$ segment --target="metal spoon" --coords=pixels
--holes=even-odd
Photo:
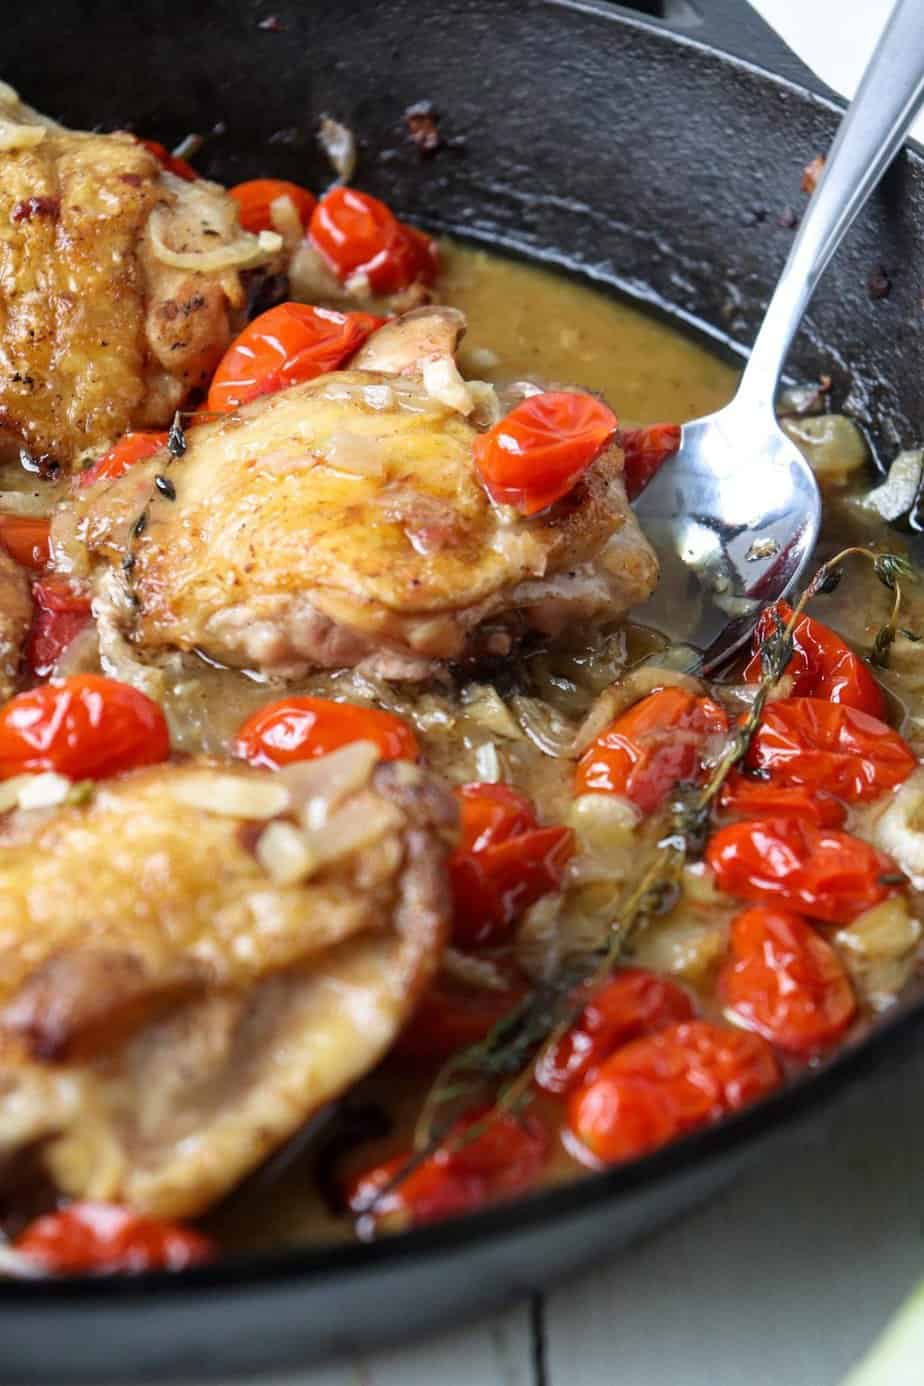
[[[734,399],[721,411],[684,425],[680,451],[662,467],[636,503],[636,514],[663,563],[659,591],[635,615],[691,649],[692,661],[707,673],[721,665],[748,638],[760,606],[785,596],[796,585],[811,556],[819,530],[821,503],[814,475],[800,452],[779,428],[772,405],[785,356],[818,281],[844,235],[898,151],[924,99],[924,15],[921,0],[898,0],[837,134],[775,290]]]

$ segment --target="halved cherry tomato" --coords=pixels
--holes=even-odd
[[[395,1045],[393,1053],[402,1058],[415,1061],[442,1061],[457,1051],[482,1040],[523,998],[526,992],[525,982],[518,984],[512,977],[510,986],[503,990],[489,990],[482,987],[470,987],[441,974],[424,995]]]
[[[708,739],[728,732],[728,717],[716,702],[675,687],[667,687],[649,694],[614,721],[587,750],[577,766],[573,793],[603,792],[625,796],[646,814],[657,810],[678,783],[698,779],[702,774],[702,756]]]
[[[419,746],[414,732],[404,720],[386,711],[309,696],[291,696],[262,707],[241,725],[232,752],[253,765],[274,769],[293,762],[317,758],[353,742],[362,740],[374,742],[384,760],[416,760],[419,756]]]
[[[693,1019],[694,1007],[689,995],[673,982],[643,969],[625,968],[592,993],[578,1020],[557,1043],[541,1055],[535,1069],[536,1083],[545,1090],[557,1094],[571,1092],[585,1079],[592,1080],[596,1069],[616,1050],[633,1040],[674,1023]]]
[[[15,561],[30,570],[39,571],[48,564],[50,553],[50,521],[46,518],[5,513],[0,515],[0,544]]]
[[[720,829],[707,844],[706,859],[716,874],[716,884],[721,891],[741,899],[783,906],[812,918],[834,923],[848,923],[886,898],[894,889],[895,863],[863,840],[835,829],[821,828],[797,819],[774,818],[760,821],[736,823]]]
[[[449,861],[449,873],[453,896],[453,941],[461,947],[475,947],[501,939],[517,917],[538,899],[560,886],[566,866],[574,851],[574,833],[569,827],[539,827],[529,800],[515,792],[494,784],[468,784],[457,790],[461,811],[461,842]]]
[[[210,1240],[192,1228],[140,1215],[126,1207],[115,1204],[81,1201],[34,1220],[15,1241],[15,1250],[39,1263],[50,1272],[63,1275],[90,1273],[135,1272],[160,1269],[179,1270],[206,1262],[214,1256],[215,1248]]]
[[[154,155],[169,172],[186,181],[196,181],[199,176],[195,169],[184,159],[173,154],[159,141],[144,139],[139,142]]]
[[[285,180],[266,178],[245,181],[229,189],[229,194],[237,204],[239,221],[243,229],[252,233],[274,229],[270,204],[281,197],[288,197],[295,208],[303,229],[307,228],[317,201],[310,192],[297,184]]]
[[[208,410],[215,412],[228,412],[258,397],[335,370],[357,351],[366,339],[385,320],[366,313],[346,313],[287,301],[270,309],[252,321],[231,344],[217,367],[208,396]]]
[[[80,487],[87,486],[102,478],[113,480],[122,475],[135,464],[152,456],[166,446],[168,439],[167,432],[129,431],[92,465],[78,475],[77,482]]]
[[[496,502],[512,506],[524,515],[536,514],[567,494],[612,439],[619,423],[609,407],[587,393],[555,391],[535,395],[525,399],[495,425],[474,440],[473,457],[487,491]]]
[[[453,1134],[458,1136],[484,1120],[485,1129],[455,1150],[439,1149],[393,1190],[383,1196],[372,1212],[375,1230],[395,1230],[469,1212],[496,1201],[516,1195],[534,1185],[548,1154],[548,1139],[541,1123],[531,1118],[516,1119],[510,1116],[477,1114],[458,1123]],[[366,1216],[375,1196],[404,1165],[408,1157],[402,1155],[369,1170],[351,1182],[347,1194],[350,1209],[360,1217]]]
[[[571,1095],[568,1117],[570,1131],[580,1144],[575,1153],[589,1152],[593,1162],[611,1164],[637,1158],[762,1097],[778,1085],[782,1077],[771,1047],[758,1035],[701,1021],[677,1024],[626,1045],[605,1062],[592,1080]]]
[[[905,781],[917,764],[910,747],[898,733],[882,721],[848,705],[828,702],[818,698],[788,698],[768,705],[751,743],[746,762],[750,768],[769,771],[774,783],[822,789],[848,802],[872,800]]]
[[[380,294],[394,293],[417,281],[431,282],[438,266],[437,248],[434,242],[422,232],[400,223],[388,207],[378,199],[354,189],[340,186],[332,189],[316,205],[309,226],[310,239],[340,280],[345,281],[355,274],[365,274],[373,291]]]
[[[76,636],[90,622],[91,608],[89,595],[66,577],[50,574],[32,585],[34,613],[26,648],[26,662],[31,673],[38,678],[46,678],[62,653]]]
[[[847,972],[834,949],[801,916],[783,909],[756,907],[743,912],[731,924],[730,955],[719,973],[718,992],[728,1011],[739,1022],[785,1050],[800,1055],[812,1055],[837,1041],[844,1034],[856,1013],[856,1001]]]
[[[818,698],[829,702],[849,705],[882,720],[889,714],[885,696],[867,665],[826,624],[801,614],[793,628],[794,653],[785,671],[794,681],[792,696]],[[762,676],[761,648],[778,628],[778,622],[786,623],[792,615],[792,608],[784,601],[763,611],[755,629],[752,641],[752,657],[745,669],[743,677],[746,682],[759,682]]]
[[[619,429],[616,440],[624,452],[624,481],[628,498],[631,502],[643,491],[663,463],[679,449],[682,432],[680,425],[664,423],[629,429]]]
[[[136,767],[162,762],[169,754],[169,733],[161,707],[145,694],[124,683],[98,675],[77,675],[18,694],[0,708],[0,780],[26,772],[54,771],[73,779],[102,778]]]
[[[773,780],[760,781],[737,772],[732,772],[728,777],[720,794],[720,807],[725,813],[741,818],[794,817],[820,826],[841,827],[846,815],[845,806],[824,790],[810,790],[801,786],[778,785]]]

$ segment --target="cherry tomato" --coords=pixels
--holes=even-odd
[[[563,826],[539,827],[529,800],[502,786],[491,784],[469,784],[457,790],[461,811],[461,842],[448,862],[453,898],[453,942],[462,947],[476,947],[502,939],[512,923],[536,900],[559,887],[567,864],[574,852],[574,831]]]
[[[14,1244],[18,1252],[38,1262],[50,1272],[65,1275],[89,1273],[135,1272],[160,1269],[179,1270],[205,1262],[214,1256],[216,1250],[210,1240],[192,1228],[139,1215],[121,1205],[93,1202],[74,1202],[59,1211],[38,1218],[28,1226]]]
[[[892,860],[862,840],[835,829],[821,828],[797,819],[774,818],[760,821],[736,823],[720,829],[709,842],[705,858],[716,874],[717,887],[727,894],[760,903],[777,904],[813,918],[833,923],[848,923],[892,894],[896,869]]]
[[[310,192],[295,183],[279,179],[261,178],[244,182],[229,189],[229,194],[237,204],[239,222],[243,229],[252,233],[274,229],[271,211],[271,203],[281,197],[288,197],[295,208],[303,229],[307,228],[317,201]]]
[[[34,615],[26,647],[26,662],[31,674],[40,678],[47,677],[59,657],[75,637],[91,620],[91,608],[88,594],[76,587],[68,578],[50,574],[33,584],[32,591]]]
[[[778,1085],[782,1077],[771,1047],[760,1036],[746,1031],[721,1027],[702,1020],[674,1025],[624,1046],[605,1062],[591,1081],[573,1093],[569,1103],[568,1120],[571,1133],[595,1162],[610,1164],[637,1158],[762,1097]]]
[[[457,1051],[482,1040],[523,998],[526,992],[526,985],[513,978],[505,990],[490,990],[480,987],[470,987],[441,974],[426,992],[397,1042],[393,1052],[401,1058],[416,1061],[442,1061]]]
[[[316,377],[339,368],[382,323],[382,319],[366,313],[346,313],[287,301],[270,309],[253,320],[231,344],[217,367],[208,396],[208,410],[215,412],[228,412],[258,397]]]
[[[916,765],[915,757],[904,739],[884,722],[850,706],[811,698],[789,698],[768,705],[750,746],[747,759],[749,768],[769,771],[774,783],[822,789],[850,803],[875,799],[906,780]]]
[[[643,491],[663,463],[679,449],[682,431],[679,425],[665,423],[630,429],[620,429],[616,439],[624,453],[624,480],[628,498],[631,502]]]
[[[889,714],[884,694],[867,665],[826,624],[804,615],[799,615],[793,629],[794,654],[785,671],[794,681],[793,696],[818,698],[829,702],[849,705],[882,720]],[[764,610],[756,626],[752,642],[752,657],[745,669],[743,677],[746,682],[759,682],[762,676],[761,648],[778,629],[778,622],[786,623],[792,615],[792,608],[783,601]]]
[[[505,1115],[478,1114],[460,1122],[453,1133],[456,1137],[484,1121],[484,1129],[455,1150],[440,1148],[377,1204],[371,1214],[376,1230],[395,1230],[469,1212],[496,1201],[523,1192],[534,1185],[548,1154],[548,1138],[539,1122],[528,1117],[518,1119]],[[408,1160],[405,1153],[360,1175],[347,1190],[350,1209],[360,1217],[366,1216],[376,1192],[385,1187]]]
[[[152,456],[167,445],[168,437],[167,432],[150,432],[137,431],[126,433],[121,439],[90,467],[78,474],[77,483],[80,487],[87,486],[102,478],[111,480],[121,476],[135,464]]]
[[[733,771],[728,777],[720,794],[720,806],[725,813],[741,818],[794,817],[820,826],[841,827],[847,814],[844,805],[824,790],[811,790],[798,786],[779,785],[772,781],[755,780]]]
[[[18,694],[0,708],[0,780],[26,772],[55,771],[72,779],[103,778],[135,767],[162,762],[169,754],[169,734],[161,707],[146,695],[124,683],[98,675],[77,675]]]
[[[649,694],[614,721],[585,753],[577,767],[573,793],[604,792],[628,797],[646,815],[657,809],[678,783],[701,778],[703,767],[702,757],[708,738],[725,735],[729,722],[723,709],[713,701],[670,686]]]
[[[253,765],[274,769],[293,762],[317,758],[353,742],[362,740],[374,742],[384,760],[416,760],[419,756],[419,747],[414,731],[400,718],[385,711],[308,696],[291,696],[266,705],[245,721],[238,731],[233,752]]]
[[[787,1051],[801,1055],[812,1055],[837,1041],[848,1028],[856,1012],[856,1003],[849,977],[835,950],[802,917],[787,910],[758,906],[745,911],[731,923],[730,955],[719,973],[718,992],[725,1006],[736,1020]]]
[[[309,224],[310,239],[340,280],[345,281],[355,274],[365,274],[373,291],[382,294],[396,292],[417,281],[432,282],[438,263],[435,243],[423,233],[400,223],[387,206],[376,198],[343,186],[334,188],[317,202]]]
[[[139,142],[159,160],[163,167],[176,176],[186,181],[196,181],[199,176],[195,169],[184,159],[172,154],[164,145],[157,141],[145,139]]]
[[[619,423],[609,407],[589,394],[573,392],[547,392],[526,398],[492,428],[476,437],[473,448],[474,461],[488,492],[496,502],[512,506],[526,516],[543,510],[566,495],[612,439]]]
[[[47,518],[26,516],[7,513],[0,515],[0,544],[13,559],[22,566],[38,572],[48,564],[50,544],[50,522]]]
[[[672,981],[640,968],[625,968],[592,993],[578,1020],[557,1043],[541,1055],[534,1072],[539,1087],[556,1094],[571,1092],[586,1078],[592,1079],[595,1071],[606,1058],[624,1044],[673,1023],[693,1019],[694,1007],[688,994]]]

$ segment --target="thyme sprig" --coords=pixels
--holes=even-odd
[[[870,662],[883,663],[895,636],[902,599],[902,583],[916,579],[912,565],[903,556],[851,545],[820,566],[783,621],[774,605],[776,628],[761,645],[761,677],[746,715],[730,736],[703,786],[680,785],[662,820],[653,854],[635,884],[630,888],[609,928],[606,946],[567,959],[552,978],[544,981],[495,1025],[484,1039],[452,1055],[439,1071],[423,1103],[415,1129],[413,1154],[369,1200],[359,1216],[367,1217],[438,1149],[459,1150],[474,1140],[501,1114],[517,1115],[534,1099],[534,1069],[580,1017],[588,990],[606,980],[635,938],[652,920],[669,912],[680,897],[684,865],[702,854],[709,834],[712,809],[730,773],[746,756],[771,693],[783,677],[794,653],[794,630],[808,603],[818,595],[832,592],[842,579],[844,563],[856,556],[870,562],[877,579],[895,595],[890,617],[875,638]],[[493,1098],[486,1112],[460,1132],[454,1130],[460,1120],[484,1107],[489,1094]]]

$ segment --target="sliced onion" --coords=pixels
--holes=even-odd
[[[318,143],[340,180],[345,183],[349,183],[355,169],[357,152],[355,136],[350,128],[324,113],[320,120],[318,132]]]
[[[467,986],[496,991],[506,991],[509,986],[509,980],[495,963],[488,958],[480,957],[451,948],[447,948],[442,955],[441,970],[446,976]]]
[[[347,804],[336,811],[319,828],[310,828],[305,812],[301,815],[309,848],[320,865],[333,862],[373,845],[388,833],[396,831],[402,826],[403,816],[395,805],[370,792],[363,792],[351,798]]]
[[[580,755],[587,749],[616,717],[655,690],[664,687],[677,687],[696,695],[703,693],[703,684],[691,675],[653,664],[645,664],[633,669],[600,694],[575,735],[573,749],[575,754]]]
[[[314,871],[318,862],[303,833],[290,823],[281,820],[269,823],[260,836],[255,846],[255,855],[259,863],[276,884],[282,886],[292,885],[304,880]]]
[[[549,704],[539,699],[516,694],[511,700],[511,707],[527,737],[545,755],[554,758],[564,758],[573,754],[574,733],[572,725]]]
[[[449,355],[424,361],[422,367],[422,377],[424,388],[429,395],[453,410],[465,416],[469,415],[475,407],[475,402],[453,359]]]
[[[276,817],[290,806],[290,796],[286,785],[277,778],[238,775],[222,771],[205,769],[189,771],[164,781],[164,791],[177,802],[221,816],[244,820],[264,820]]]
[[[332,434],[324,446],[322,455],[327,465],[339,471],[366,477],[379,478],[385,476],[385,458],[377,439],[342,430]]]
[[[292,809],[297,811],[307,827],[313,830],[320,828],[337,808],[350,796],[368,785],[372,772],[380,757],[379,749],[373,742],[362,740],[351,743],[314,760],[294,763],[281,769],[276,777],[286,785]]]
[[[265,264],[283,249],[282,237],[275,231],[262,231],[257,235],[242,231],[231,241],[211,249],[178,251],[167,245],[164,232],[171,216],[170,208],[157,207],[149,218],[148,227],[153,251],[161,262],[177,269],[205,273],[218,273],[228,270],[243,270]]]

